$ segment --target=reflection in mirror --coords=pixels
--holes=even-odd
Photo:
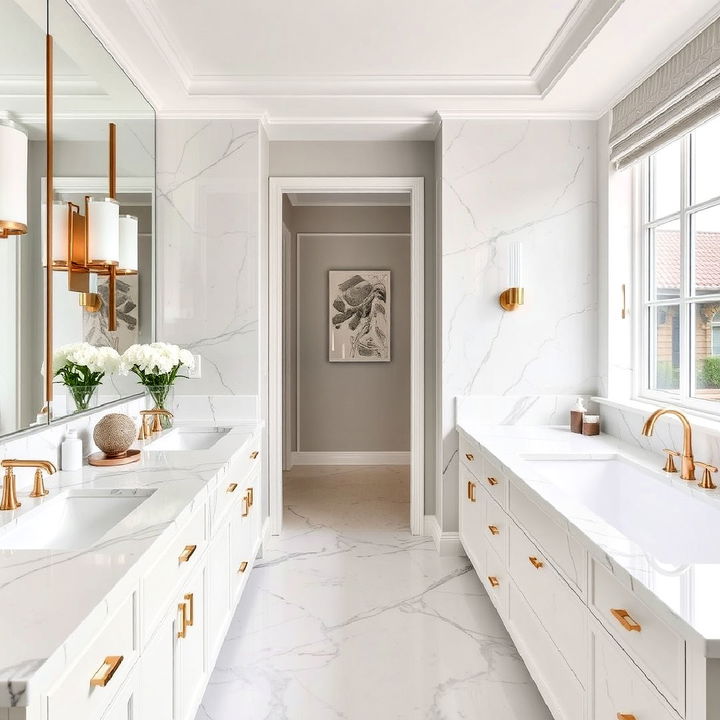
[[[117,356],[111,352],[94,353],[91,348],[110,348],[121,354],[132,344],[150,342],[154,339],[154,206],[155,136],[154,110],[65,0],[50,0],[50,26],[55,48],[54,153],[52,250],[53,274],[52,347],[58,363],[67,365],[77,358],[88,362],[73,373],[65,371],[56,377],[52,413],[53,419],[140,392],[136,378],[111,372],[117,365]],[[97,388],[83,386],[88,377],[97,382]],[[63,379],[69,384],[81,386],[81,390],[64,386]]]
[[[42,263],[43,213],[41,182],[46,174],[45,65],[46,6],[44,0],[0,0],[0,26],[3,30],[3,39],[0,45],[0,337],[4,343],[0,355],[0,436],[48,422],[44,412],[44,390],[42,368],[44,353],[44,279]]]

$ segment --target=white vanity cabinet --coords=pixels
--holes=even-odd
[[[625,584],[607,568],[600,551],[595,555],[573,535],[566,519],[542,504],[525,483],[503,472],[498,462],[477,442],[461,433],[460,449],[459,494],[460,540],[556,720],[720,720],[720,661],[705,658],[695,636],[678,625],[669,609],[645,603],[629,579]]]
[[[68,640],[74,660],[27,708],[14,709],[11,718],[31,720],[194,720],[214,664],[260,548],[262,532],[259,438],[255,435],[228,467],[199,492],[177,520],[175,529],[150,549],[136,580],[129,582],[127,595],[115,594],[103,626],[83,633],[81,641]]]

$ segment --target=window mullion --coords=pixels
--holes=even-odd
[[[692,311],[691,304],[688,299],[691,294],[691,284],[692,252],[690,238],[690,216],[688,209],[690,202],[691,148],[689,135],[683,139],[681,158],[681,201],[680,222],[681,244],[681,270],[680,295],[682,300],[680,308],[680,395],[683,400],[688,400],[693,392],[694,383],[692,377],[694,370],[694,364],[692,360],[692,338],[691,325]]]

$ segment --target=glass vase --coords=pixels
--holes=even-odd
[[[76,413],[86,411],[96,407],[98,403],[98,385],[80,386],[82,385],[66,385],[67,397],[67,407],[68,413]]]
[[[166,410],[173,414],[175,410],[175,392],[173,384],[167,385],[145,386],[148,398],[149,405],[148,409],[159,409]],[[161,425],[164,430],[172,427],[172,417],[162,415],[160,418]]]

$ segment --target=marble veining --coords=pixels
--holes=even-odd
[[[257,394],[259,379],[258,330],[259,308],[258,301],[259,153],[258,122],[249,120],[159,120],[158,125],[157,168],[158,291],[163,300],[158,307],[158,336],[199,353],[203,359],[203,378],[179,382],[179,393]]]
[[[442,134],[442,418],[443,433],[442,528],[448,532],[457,528],[457,442],[453,404],[455,396],[480,395],[522,396],[588,394],[598,391],[595,196],[595,123],[553,120],[443,120]],[[506,313],[498,306],[498,295],[507,285],[507,245],[515,240],[523,243],[526,304],[519,312]]]
[[[486,426],[482,416],[473,419],[467,415],[458,429],[482,445],[512,482],[516,482],[594,558],[687,640],[689,646],[708,657],[720,657],[720,618],[715,600],[720,584],[720,563],[715,559],[720,553],[715,547],[703,547],[693,529],[687,530],[688,522],[667,528],[673,548],[672,558],[656,556],[649,543],[622,531],[621,524],[615,525],[595,513],[577,497],[573,497],[532,465],[527,456],[572,457],[576,459],[599,459],[624,458],[643,473],[652,482],[640,484],[628,480],[624,488],[623,507],[651,508],[658,493],[650,489],[654,482],[664,486],[661,498],[677,493],[677,507],[688,513],[688,505],[699,503],[704,511],[716,512],[720,521],[720,494],[716,491],[708,491],[659,470],[658,456],[632,443],[607,435],[589,437],[570,433],[567,428],[530,426]]]
[[[460,718],[495,717],[505,720],[550,720],[551,716],[467,558],[439,557],[430,538],[412,537],[409,532],[409,481],[407,468],[394,466],[375,468],[301,467],[286,476],[284,534],[267,542],[262,559],[256,564],[221,651],[196,720],[233,720],[240,714],[248,720],[368,720],[456,720]]]

